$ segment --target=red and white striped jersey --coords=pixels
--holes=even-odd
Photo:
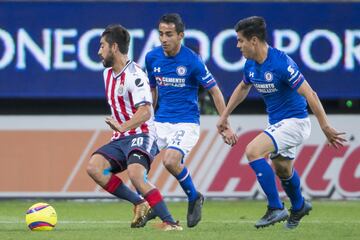
[[[112,117],[118,121],[120,125],[132,118],[136,111],[138,106],[147,103],[152,104],[152,97],[148,78],[139,66],[134,61],[129,61],[121,72],[115,76],[113,72],[112,68],[106,68],[103,73],[104,78],[107,101],[111,109]],[[112,140],[118,139],[121,137],[143,133],[154,133],[153,115],[153,111],[150,119],[135,129],[132,129],[126,132],[122,133],[115,131],[113,133]]]

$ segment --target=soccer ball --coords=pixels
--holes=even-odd
[[[26,223],[30,229],[30,230],[37,231],[45,231],[52,230],[55,226],[57,222],[57,215],[55,210],[53,207],[46,203],[36,203],[29,208],[26,213]]]

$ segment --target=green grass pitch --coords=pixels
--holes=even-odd
[[[186,227],[186,214],[187,204],[183,202],[170,202],[168,206],[175,218],[179,219],[184,230],[180,232],[163,232],[153,227],[155,221],[149,222],[145,228],[139,229],[131,229],[129,225],[132,217],[132,206],[126,202],[108,201],[47,201],[56,209],[58,216],[58,223],[53,231],[45,232],[33,232],[28,229],[25,223],[25,213],[28,207],[41,200],[35,201],[0,201],[0,240],[6,240],[10,239],[17,240],[46,240],[67,240],[102,240],[115,239],[119,240],[134,239],[146,240],[151,239],[162,239],[171,240],[180,239],[209,240],[242,239],[251,240],[255,239],[286,240],[302,239],[307,240],[333,240],[360,239],[360,201],[313,201],[313,210],[310,215],[305,217],[298,228],[293,230],[284,229],[282,222],[264,229],[255,229],[254,222],[265,213],[265,201],[251,201],[247,200],[229,201],[206,201],[203,210],[203,219],[197,227],[190,229]],[[285,206],[289,206],[288,201]]]

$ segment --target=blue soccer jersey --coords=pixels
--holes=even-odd
[[[156,47],[146,55],[145,62],[151,88],[158,88],[158,108],[155,114],[155,121],[159,122],[180,123],[195,123],[199,124],[198,90],[198,89],[201,84],[206,90],[210,89],[216,85],[216,82],[212,75],[208,70],[199,56],[190,49],[182,45],[179,53],[175,56],[166,56],[163,51],[162,47]]]
[[[286,118],[304,118],[308,116],[307,107],[307,103],[304,97],[298,94],[297,90],[301,85],[305,79],[299,70],[295,62],[283,52],[269,46],[266,60],[261,64],[259,64],[253,60],[247,60],[244,69],[244,78],[243,80],[245,84],[252,84],[263,97],[266,105],[266,109],[269,116],[269,123],[274,124]]]

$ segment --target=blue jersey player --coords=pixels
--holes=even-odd
[[[218,112],[222,113],[225,108],[223,96],[215,80],[198,55],[188,48],[182,45],[181,42],[184,37],[184,24],[181,18],[178,14],[166,14],[160,18],[158,29],[161,46],[155,48],[147,54],[145,61],[155,106],[157,102],[158,108],[155,114],[155,125],[158,138],[158,145],[160,149],[165,149],[163,163],[167,170],[177,179],[188,198],[187,227],[195,227],[201,219],[201,210],[204,199],[203,195],[195,189],[189,171],[184,164],[184,160],[199,139],[199,123],[198,90],[200,85],[210,92]],[[228,134],[227,143],[231,144],[235,142],[235,137],[228,125],[226,130]]]
[[[290,229],[297,227],[302,217],[309,214],[312,208],[311,203],[302,196],[299,177],[293,165],[296,149],[310,134],[311,127],[307,109],[307,102],[316,117],[330,145],[336,148],[340,147],[345,140],[342,136],[345,133],[340,133],[330,126],[325,112],[317,95],[309,85],[293,60],[283,52],[269,46],[266,42],[266,25],[263,18],[254,16],[241,20],[234,26],[237,33],[237,46],[247,60],[244,69],[244,78],[234,91],[225,110],[219,120],[217,126],[220,132],[226,128],[226,120],[235,107],[245,99],[253,85],[265,101],[267,112],[269,116],[269,126],[247,145],[246,153],[250,166],[256,174],[259,183],[267,197],[268,203],[268,208],[264,216],[255,224],[256,228],[265,227],[281,221],[288,220],[284,226]],[[291,201],[290,216],[280,199],[275,182],[275,176],[273,170],[265,158],[270,155],[276,174],[280,178],[283,188]]]

